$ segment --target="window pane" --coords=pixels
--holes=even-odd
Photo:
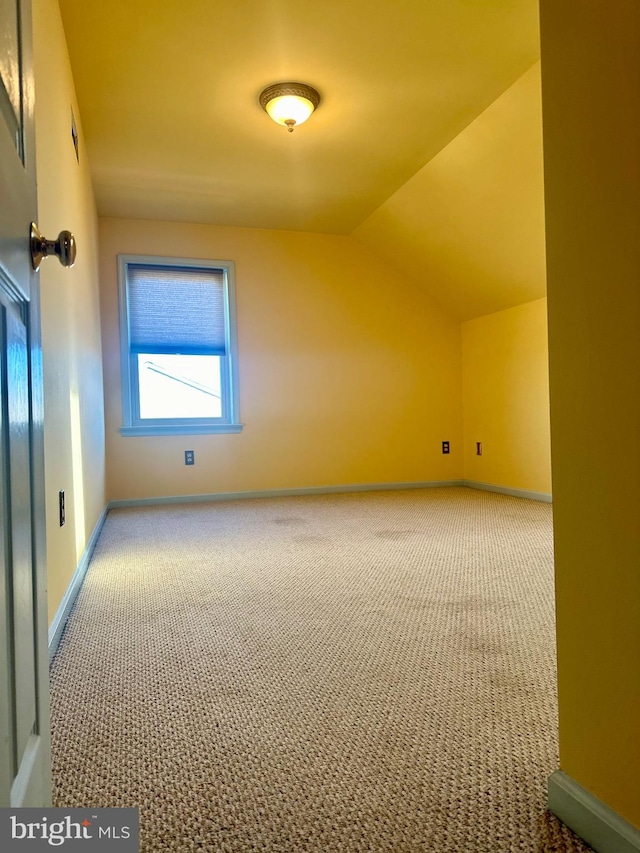
[[[138,354],[138,366],[140,419],[217,418],[222,416],[220,365],[220,356]]]

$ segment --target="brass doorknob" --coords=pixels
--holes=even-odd
[[[73,267],[76,256],[76,243],[73,234],[68,231],[61,231],[56,240],[48,240],[41,235],[35,223],[31,223],[30,240],[31,257],[33,269],[37,271],[44,257],[56,255],[63,267]]]

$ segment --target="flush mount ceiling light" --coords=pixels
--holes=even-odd
[[[286,127],[289,132],[293,131],[294,127],[306,121],[320,103],[320,95],[316,90],[307,84],[295,82],[284,82],[268,86],[262,91],[259,97],[260,104],[275,122]]]

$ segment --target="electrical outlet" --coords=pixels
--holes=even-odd
[[[448,441],[443,441],[442,444],[442,453],[445,454],[449,454],[450,452],[450,442]]]
[[[185,458],[185,465],[194,465],[195,463],[194,451],[192,450],[186,450],[184,454]]]
[[[64,490],[59,490],[59,524],[61,528],[64,525],[66,520],[65,503],[65,494]]]
[[[481,456],[483,451],[482,450],[482,442],[478,441],[477,443],[476,441],[476,455]]]

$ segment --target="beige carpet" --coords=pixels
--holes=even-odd
[[[461,488],[241,501],[111,511],[52,669],[52,717],[55,802],[57,806],[140,806],[142,851],[290,852],[435,851],[439,853],[505,853],[509,851],[584,851],[588,849],[544,810],[546,777],[557,767],[551,512],[549,505]]]

